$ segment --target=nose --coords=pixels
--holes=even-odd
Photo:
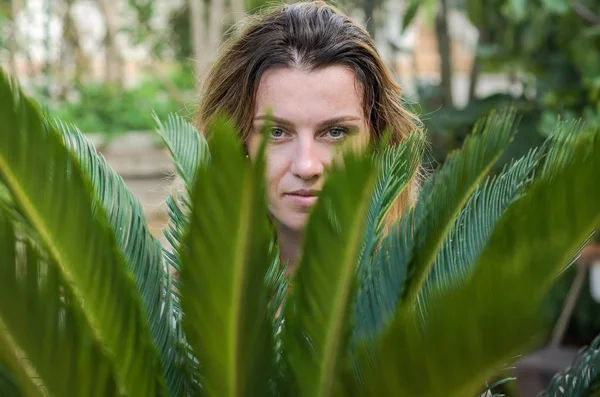
[[[291,164],[291,172],[299,178],[308,180],[320,177],[323,173],[326,165],[326,160],[321,152],[317,142],[311,137],[303,137],[298,140]]]

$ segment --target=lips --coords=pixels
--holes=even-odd
[[[317,190],[307,189],[299,189],[294,191],[290,192],[285,195],[294,204],[301,207],[310,207],[317,203],[317,197],[319,192]]]

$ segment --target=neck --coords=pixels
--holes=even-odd
[[[302,242],[302,233],[290,229],[280,224],[276,224],[277,239],[279,244],[281,264],[287,263],[286,275],[292,275],[295,273],[297,261],[299,256]]]

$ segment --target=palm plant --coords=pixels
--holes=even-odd
[[[561,123],[546,143],[491,177],[488,172],[510,143],[515,133],[514,112],[496,112],[481,122],[463,146],[423,187],[420,200],[386,231],[386,212],[417,170],[425,144],[417,133],[397,147],[380,148],[369,156],[345,151],[342,162],[332,165],[321,197],[309,219],[300,267],[288,289],[264,205],[264,151],[255,162],[246,161],[232,126],[225,121],[215,123],[208,143],[188,123],[174,116],[156,129],[169,148],[186,191],[168,200],[171,220],[166,234],[174,249],[164,251],[149,231],[140,207],[121,180],[75,127],[47,120],[11,79],[1,74],[0,89],[0,249],[0,395],[15,396],[382,396],[476,396],[517,357],[535,345],[545,329],[538,314],[539,303],[556,277],[571,263],[600,220],[600,134],[573,123]],[[587,396],[600,381],[598,347],[594,344],[564,377],[557,377],[545,395]],[[181,279],[171,277],[171,267],[180,271]]]

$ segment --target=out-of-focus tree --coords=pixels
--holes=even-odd
[[[119,28],[117,24],[115,11],[116,3],[109,0],[98,0],[98,5],[103,17],[106,31],[103,43],[104,43],[105,59],[105,78],[107,83],[120,85],[122,83],[121,79],[123,75],[123,58],[117,42],[117,35]]]
[[[233,26],[245,14],[261,8],[265,4],[265,0],[187,0],[185,4],[171,13],[169,20],[171,45],[174,49],[178,58],[182,61],[192,60],[197,80],[201,81],[203,75],[215,55],[222,40],[230,33]]]
[[[435,133],[451,136],[446,150],[458,147],[475,121],[491,109],[510,103],[518,108],[521,114],[522,132],[515,143],[511,156],[518,156],[549,134],[558,117],[565,119],[582,118],[587,124],[600,125],[600,3],[596,0],[546,0],[533,2],[526,0],[454,0],[447,5],[465,12],[472,24],[478,28],[479,36],[470,78],[468,106],[462,110],[447,105],[427,116],[426,126]],[[476,96],[480,73],[505,73],[510,76],[514,87],[522,87],[514,92],[483,97]],[[446,96],[445,83],[420,91],[419,103],[427,113],[437,110]],[[411,0],[410,7],[405,14],[404,25],[412,23],[414,16],[427,5],[433,3],[439,12],[443,9],[441,0],[431,0],[423,1]],[[442,155],[437,160],[443,161]],[[440,51],[443,59],[445,53]]]
[[[79,39],[80,35],[77,26],[77,24],[72,12],[72,8],[75,4],[75,0],[64,0],[62,6],[63,6],[62,21],[62,40],[60,44],[59,68],[58,69],[62,75],[57,99],[64,100],[71,87],[80,88],[84,75],[88,68],[88,58],[82,48]],[[73,69],[69,65],[74,65]]]

